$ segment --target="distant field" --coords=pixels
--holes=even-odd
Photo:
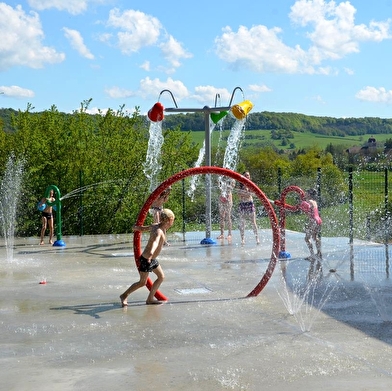
[[[279,149],[290,149],[290,144],[294,144],[296,149],[300,149],[316,145],[324,150],[329,144],[338,145],[344,145],[345,147],[360,146],[366,142],[370,135],[355,136],[345,137],[327,136],[310,133],[305,133],[293,132],[294,138],[288,140],[289,145],[283,146],[281,144],[281,140],[272,140],[270,136],[270,130],[246,130],[244,143],[249,144],[258,144],[267,142],[271,142]],[[196,143],[202,145],[205,136],[205,132],[192,132],[192,140]],[[211,136],[211,144],[213,147],[218,145],[220,131],[214,130]],[[375,137],[377,142],[383,142],[387,139],[391,138],[392,136],[388,134],[376,134]],[[226,140],[230,133],[230,130],[225,130],[221,132],[223,140]]]

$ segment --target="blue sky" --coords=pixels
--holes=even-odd
[[[108,0],[28,0],[0,2],[0,107],[25,110],[29,103],[38,111],[47,110],[54,104],[60,111],[71,112],[80,108],[80,103],[91,98],[90,112],[109,109],[117,110],[122,104],[129,113],[138,105],[144,115],[157,100],[162,90],[170,90],[180,108],[200,108],[214,105],[217,97],[218,105],[227,106],[236,87],[241,87],[234,94],[233,104],[248,98],[254,105],[253,111],[293,112],[319,116],[392,118],[392,0],[352,0],[348,1],[302,0],[215,1],[200,0],[193,2],[173,0],[157,1]],[[166,108],[175,107],[170,94],[164,93],[159,100]]]

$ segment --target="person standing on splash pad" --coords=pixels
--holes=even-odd
[[[315,189],[308,189],[305,194],[305,200],[300,203],[300,210],[304,212],[307,216],[307,221],[305,225],[305,241],[310,252],[310,256],[305,259],[312,261],[318,260],[319,263],[322,259],[321,246],[321,237],[320,239],[322,219],[319,215],[318,206],[316,201],[317,193]],[[313,240],[315,244],[317,253],[315,257],[313,245],[311,240]]]
[[[52,206],[45,205],[47,201],[53,202],[55,201],[54,194],[54,190],[50,190],[49,198],[42,198],[38,205],[38,209],[41,210],[42,221],[42,225],[40,239],[40,245],[44,245],[44,238],[47,227],[49,227],[49,244],[53,244],[54,219],[53,214],[53,210]]]
[[[122,307],[128,306],[127,297],[136,290],[145,286],[150,272],[155,273],[157,277],[152,286],[146,301],[146,304],[160,304],[163,302],[154,298],[156,293],[164,279],[164,273],[156,257],[159,255],[166,240],[166,231],[173,225],[175,217],[174,213],[169,209],[163,209],[160,215],[160,223],[147,226],[134,226],[133,231],[150,231],[150,236],[144,250],[139,259],[138,268],[140,278],[138,282],[133,283],[120,297]]]
[[[239,211],[240,225],[239,225],[241,240],[241,244],[245,244],[245,224],[247,220],[251,222],[255,236],[257,244],[260,244],[258,233],[258,229],[256,221],[256,212],[252,194],[246,186],[240,183],[240,190],[239,188],[238,193],[240,200],[239,207]],[[243,176],[250,180],[250,174],[247,170],[243,174]]]
[[[231,218],[233,201],[232,196],[232,191],[236,182],[232,179],[221,183],[221,192],[218,205],[219,210],[220,222],[220,234],[216,239],[224,239],[225,224],[227,221],[227,225],[228,233],[227,238],[230,242],[232,235],[232,216]]]

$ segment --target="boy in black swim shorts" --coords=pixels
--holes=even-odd
[[[155,259],[151,259],[150,261],[141,255],[139,259],[139,266],[138,268],[139,272],[151,272],[156,268],[159,266],[159,262]]]
[[[134,226],[133,231],[150,231],[150,236],[146,246],[137,263],[140,278],[138,282],[133,283],[120,297],[122,307],[128,306],[127,297],[136,290],[146,285],[148,277],[150,272],[153,272],[157,277],[152,286],[146,301],[146,304],[159,304],[162,302],[154,298],[154,297],[164,279],[164,273],[157,259],[156,259],[161,251],[163,246],[166,241],[166,231],[173,225],[175,217],[173,212],[168,209],[163,209],[160,216],[160,222],[157,224],[153,224],[150,226]]]

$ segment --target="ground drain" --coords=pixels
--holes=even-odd
[[[180,294],[184,295],[199,294],[212,292],[212,290],[208,288],[204,287],[201,287],[197,288],[178,288],[174,290]]]

